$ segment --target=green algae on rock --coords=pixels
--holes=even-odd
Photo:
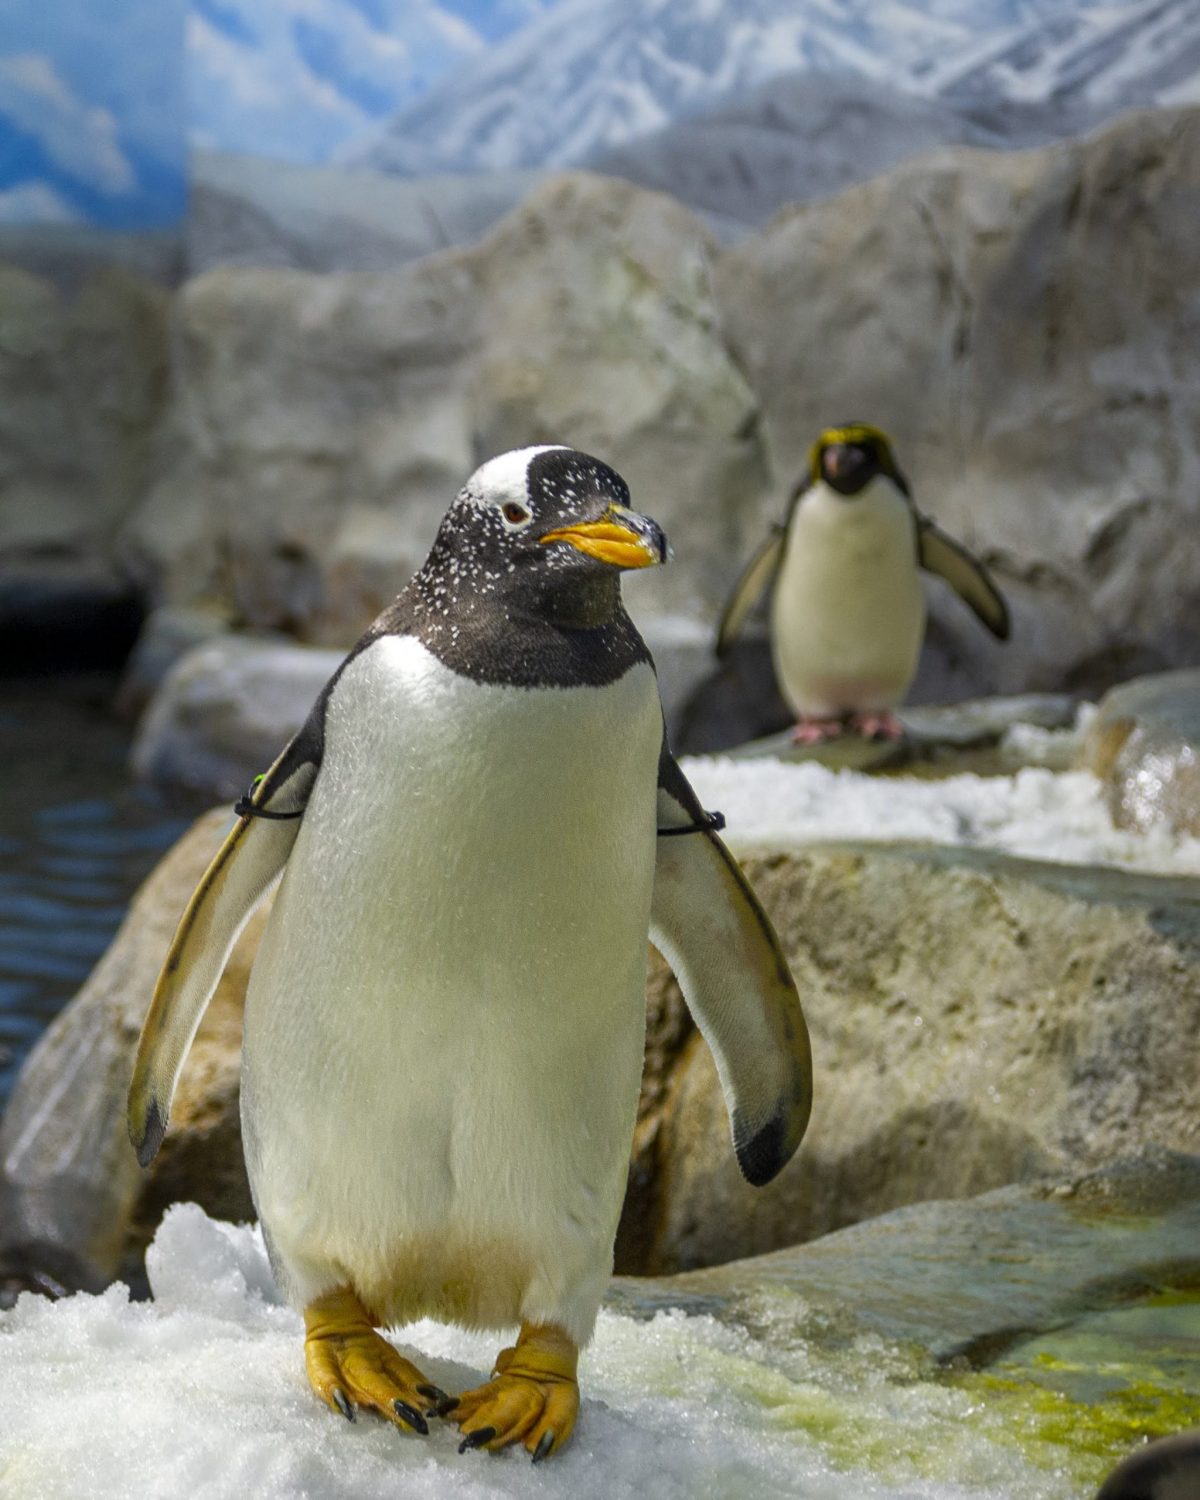
[[[739,1377],[775,1406],[778,1423],[805,1428],[843,1468],[868,1462],[871,1471],[896,1482],[909,1476],[962,1481],[981,1450],[965,1451],[954,1428],[964,1424],[991,1449],[1009,1447],[1047,1475],[1046,1496],[1078,1497],[1138,1443],[1200,1423],[1200,1397],[1194,1379],[1200,1335],[1200,1158],[1149,1150],[1096,1173],[999,1190],[972,1199],[916,1204],[790,1250],[668,1278],[617,1278],[608,1305],[634,1316],[651,1317],[673,1308],[742,1330],[774,1376]],[[868,1387],[882,1397],[863,1406]]]

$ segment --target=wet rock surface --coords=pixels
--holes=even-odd
[[[1104,782],[1109,809],[1116,825],[1143,831],[1163,826],[1174,833],[1200,835],[1200,671],[1185,670],[1133,680],[1112,690],[1104,697],[1081,750],[1081,762]]]
[[[1130,1303],[1164,1287],[1200,1291],[1200,1158],[1150,1147],[1083,1174],[1050,1176],[977,1195],[908,1205],[807,1244],[678,1275],[614,1278],[607,1305],[644,1316],[673,1307],[748,1323],[761,1319],[774,1292],[788,1297],[794,1336],[828,1346],[868,1332],[917,1349],[937,1364],[985,1368],[1039,1333],[1072,1323],[1099,1309]]]
[[[832,769],[871,770],[930,767],[940,762],[963,771],[977,769],[970,756],[961,752],[997,749],[1014,729],[1020,738],[1028,730],[1056,733],[1073,729],[1081,706],[1072,697],[1060,694],[1025,694],[974,700],[946,706],[905,706],[897,713],[905,733],[898,741],[871,740],[851,733],[818,745],[795,744],[789,728],[719,752],[733,759],[766,759],[797,763],[813,760]],[[1015,769],[1027,760],[1019,737],[1017,746],[1008,749],[1006,769]],[[996,758],[997,770],[1004,764],[1004,758]]]

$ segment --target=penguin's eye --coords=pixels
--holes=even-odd
[[[519,526],[526,524],[531,519],[530,512],[520,503],[509,501],[502,506],[502,514],[504,518],[510,525]]]

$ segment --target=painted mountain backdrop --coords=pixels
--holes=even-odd
[[[412,176],[601,162],[636,141],[713,110],[728,111],[775,79],[824,76],[858,86],[857,99],[918,120],[915,137],[1010,139],[1022,110],[1039,120],[1035,138],[1070,131],[1129,106],[1200,100],[1200,7],[1195,0],[611,0],[104,0],[5,0],[0,19],[0,222],[54,221],[148,228],[178,219],[186,201],[186,141],[208,152],[239,153],[304,165],[337,162]],[[785,93],[793,116],[805,103],[793,83]],[[931,126],[947,108],[968,125]],[[655,147],[660,167],[683,146]],[[839,125],[826,89],[822,118]]]
[[[195,146],[309,163],[318,162],[422,95],[444,76],[485,57],[491,43],[543,10],[543,0],[464,0],[438,4],[436,0],[190,0],[187,40],[189,134]]]
[[[481,56],[499,39],[541,12],[543,0],[183,0],[4,0],[0,7],[0,223],[92,224],[107,227],[154,228],[177,222],[186,207],[188,144],[304,163],[320,162],[419,96],[445,73]]]
[[[984,105],[1056,105],[1068,127],[1133,105],[1200,101],[1200,7],[1192,0],[894,0],[879,5],[862,0],[738,0],[563,0],[492,51],[472,60],[398,113],[377,138],[347,155],[359,164],[410,174],[577,163],[788,73],[849,75],[905,94]]]

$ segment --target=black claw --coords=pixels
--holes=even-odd
[[[488,1426],[477,1430],[466,1435],[459,1446],[458,1452],[461,1454],[484,1445],[496,1436],[496,1428]]]
[[[393,1409],[401,1418],[419,1433],[424,1436],[428,1435],[428,1426],[424,1417],[412,1406],[397,1397],[393,1402]]]
[[[331,1393],[334,1403],[342,1416],[352,1423],[357,1420],[355,1411],[341,1387],[335,1387]]]
[[[428,1384],[416,1387],[419,1393],[432,1403],[426,1412],[427,1416],[434,1416],[443,1417],[458,1405],[459,1398],[448,1394],[438,1387]]]
[[[540,1439],[532,1455],[531,1463],[536,1464],[541,1462],[549,1453],[553,1446],[555,1439],[555,1433],[553,1429],[548,1429]]]

